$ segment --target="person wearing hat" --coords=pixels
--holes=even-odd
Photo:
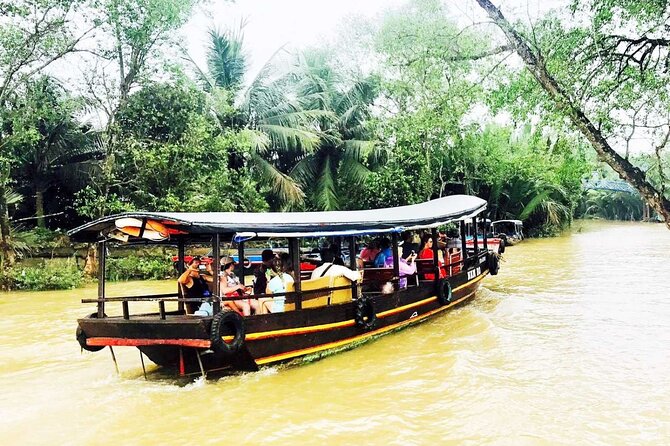
[[[275,259],[275,253],[270,249],[266,249],[262,251],[261,256],[262,263],[254,272],[255,279],[254,282],[254,294],[266,294],[268,283],[274,275],[272,267]]]
[[[211,295],[210,289],[207,284],[207,278],[201,274],[200,268],[201,260],[200,256],[194,256],[187,269],[177,280],[183,291],[184,297],[195,298],[207,297]],[[187,302],[187,313],[193,313],[197,308],[197,304],[192,302]]]
[[[248,290],[248,288],[241,284],[240,280],[234,273],[234,268],[236,263],[232,257],[223,257],[220,262],[221,264],[221,272],[219,276],[220,284],[220,293],[225,296],[230,297],[244,297]],[[244,316],[248,316],[254,313],[258,310],[258,302],[256,299],[242,298],[244,299],[227,300],[223,301],[225,305]]]

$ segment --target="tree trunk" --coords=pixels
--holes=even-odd
[[[90,243],[87,249],[87,253],[84,268],[84,274],[90,277],[97,277],[98,270],[97,251],[95,243]]]
[[[589,141],[595,150],[600,160],[606,163],[624,180],[631,184],[654,209],[664,218],[666,225],[670,230],[670,202],[651,184],[646,179],[645,174],[626,159],[619,155],[609,144],[606,139],[587,117],[584,112],[571,101],[570,97],[550,74],[523,39],[502,14],[489,0],[476,0],[489,16],[504,33],[529,70],[543,88],[567,115],[573,123]]]
[[[37,226],[43,229],[45,228],[44,209],[44,196],[42,191],[38,190],[36,193],[35,201]]]
[[[0,252],[2,263],[2,267],[6,269],[14,265],[15,261],[15,254],[10,243],[10,224],[8,212],[8,207],[6,201],[6,187],[2,184],[0,184]]]

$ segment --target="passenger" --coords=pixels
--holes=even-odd
[[[268,283],[267,294],[273,294],[286,293],[287,285],[294,282],[292,262],[289,253],[281,253],[279,257],[274,259],[273,266],[273,270],[276,274]],[[261,303],[260,308],[260,314],[284,312],[285,294],[281,295],[273,298],[266,298],[260,299]]]
[[[422,240],[421,245],[421,250],[419,251],[418,258],[421,259],[425,259],[434,260],[433,239],[431,234],[425,234]],[[438,255],[438,264],[440,267],[440,278],[444,278],[446,275],[443,266],[443,262],[440,262]],[[429,280],[435,280],[435,274],[429,273],[424,274],[424,279]]]
[[[253,291],[254,289],[254,294],[262,294],[266,293],[269,280],[273,277],[272,265],[275,258],[275,255],[271,249],[262,250],[261,257],[262,262],[254,273],[255,277]]]
[[[334,242],[330,244],[330,249],[333,253],[333,264],[338,265],[344,265],[344,261],[343,256],[341,251],[341,247],[339,243]]]
[[[406,258],[410,256],[412,252],[418,252],[420,245],[420,240],[419,235],[412,231],[406,231],[403,235],[402,253],[402,257]]]
[[[354,271],[343,265],[334,264],[334,254],[328,247],[321,250],[321,258],[324,263],[312,271],[311,279],[314,279],[327,276],[339,277],[342,276],[347,278],[352,281],[358,281],[362,278],[358,271]]]
[[[179,284],[183,287],[184,297],[193,298],[202,298],[212,296],[206,280],[202,275],[200,270],[201,260],[200,256],[194,256],[187,269],[177,280]],[[186,302],[187,313],[192,313],[200,306],[195,302]]]
[[[246,295],[250,292],[250,288],[243,285],[234,273],[235,262],[233,258],[229,257],[225,257],[221,259],[221,273],[219,277],[220,283],[220,294],[227,297],[242,297]],[[222,301],[225,305],[244,316],[248,316],[257,311],[259,306],[257,299],[243,298],[245,299],[229,300]]]
[[[382,238],[380,241],[380,252],[375,256],[374,263],[374,267],[384,267],[385,263],[387,257],[392,257],[391,243],[388,238]]]
[[[396,250],[396,254],[399,258],[399,288],[407,288],[407,276],[411,276],[417,273],[415,260],[417,255],[413,250],[407,258],[401,257],[402,246],[399,245]],[[391,256],[386,257],[384,267],[387,268],[392,268],[394,262],[394,258],[395,257]]]
[[[362,251],[359,257],[365,262],[374,262],[375,258],[380,251],[379,246],[379,240],[373,238]]]

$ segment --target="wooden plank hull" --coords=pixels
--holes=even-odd
[[[163,321],[156,315],[133,316],[129,319],[117,318],[85,318],[78,321],[80,327],[86,334],[89,346],[122,345],[137,347],[155,363],[167,367],[179,367],[186,373],[200,372],[199,357],[205,369],[210,371],[223,369],[242,370],[256,370],[262,366],[313,358],[337,350],[349,348],[376,337],[421,321],[467,302],[473,298],[483,279],[488,273],[487,256],[481,255],[477,264],[448,279],[452,290],[451,299],[443,305],[439,301],[435,281],[421,281],[418,285],[389,294],[364,294],[372,303],[376,319],[375,326],[366,328],[356,323],[356,302],[346,303],[275,314],[250,316],[244,319],[246,336],[241,348],[235,353],[218,353],[210,349],[210,331],[212,318],[169,313]]]

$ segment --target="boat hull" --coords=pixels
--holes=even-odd
[[[80,329],[85,332],[88,346],[135,346],[159,366],[179,368],[180,373],[200,373],[201,364],[205,371],[228,370],[256,370],[262,366],[314,358],[338,350],[350,348],[371,339],[422,321],[467,302],[473,298],[483,279],[488,273],[488,256],[484,252],[474,264],[449,279],[451,299],[438,299],[438,287],[434,281],[419,281],[417,285],[388,294],[364,293],[364,297],[372,302],[376,321],[372,327],[356,322],[356,301],[346,303],[274,314],[244,317],[245,337],[241,347],[234,353],[220,353],[211,347],[210,334],[212,317],[199,317],[173,313],[162,320],[156,315],[133,316],[129,319],[117,318],[85,318],[78,321]],[[232,338],[233,332],[223,332],[224,340]]]

